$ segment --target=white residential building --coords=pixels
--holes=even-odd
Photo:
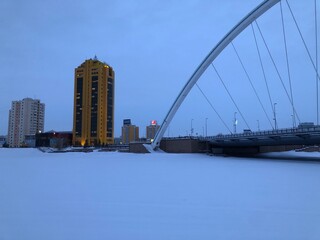
[[[11,108],[9,111],[8,137],[7,140],[10,147],[19,147],[26,146],[25,137],[27,135],[33,135],[39,132],[44,132],[44,122],[45,108],[45,104],[42,103],[37,99],[26,98],[20,101],[13,101]]]

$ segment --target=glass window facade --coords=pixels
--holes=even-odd
[[[76,136],[80,137],[82,133],[82,113],[83,105],[82,107],[83,93],[83,78],[77,78],[76,89],[76,121],[75,128]]]

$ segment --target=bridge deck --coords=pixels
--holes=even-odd
[[[318,124],[317,126],[305,128],[297,127],[299,128],[291,128],[275,130],[266,131],[248,132],[233,134],[224,135],[220,134],[216,136],[203,138],[203,140],[206,140],[216,146],[225,147],[258,146],[265,146],[288,145],[309,145],[320,144],[320,127]]]

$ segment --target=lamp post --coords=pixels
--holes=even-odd
[[[274,103],[274,110],[273,108],[274,112],[274,118],[275,130],[277,130],[277,125],[276,112],[276,104],[278,103]]]
[[[295,120],[294,115],[291,115],[292,119],[292,128],[295,128]]]
[[[237,112],[234,112],[234,134],[236,134],[236,130],[237,122],[236,116]]]
[[[193,119],[191,119],[191,132],[190,136],[194,135],[193,134]]]
[[[259,132],[260,130],[260,123],[258,119],[257,121],[257,126]]]
[[[205,135],[207,138],[207,122],[208,118],[206,118],[205,121]]]

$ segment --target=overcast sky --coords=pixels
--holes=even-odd
[[[45,130],[72,130],[74,73],[74,69],[87,59],[97,56],[99,60],[106,62],[114,68],[116,76],[115,135],[119,137],[123,118],[131,118],[133,124],[140,126],[140,135],[145,136],[145,126],[154,119],[161,123],[170,107],[185,83],[202,60],[227,32],[262,1],[258,0],[202,0],[169,1],[151,0],[120,1],[100,0],[80,1],[62,0],[49,1],[43,0],[1,0],[0,5],[0,70],[1,74],[0,87],[0,135],[7,135],[8,113],[12,101],[28,97],[40,99],[46,105]],[[289,38],[288,45],[295,102],[301,121],[316,121],[315,86],[315,73],[291,19],[285,27]],[[255,131],[259,127],[263,129],[271,129],[270,124],[259,106],[246,77],[232,48],[228,47],[214,63],[238,103],[251,128]],[[198,89],[194,88],[191,92],[174,119],[166,135],[190,135],[191,121],[196,134],[204,134],[205,119],[208,118],[208,135],[228,131],[224,126]],[[234,42],[251,76],[272,121],[272,110],[268,99],[251,28],[244,31]],[[280,9],[279,4],[258,20],[278,64],[288,90],[289,89],[281,29]],[[198,84],[225,121],[228,127],[232,128],[234,113],[238,111],[226,94],[213,69],[209,68],[200,80]],[[289,102],[276,75],[261,39],[257,36],[271,88],[272,104],[277,103],[277,115],[279,127],[290,127],[292,123],[291,110]],[[313,58],[315,58],[315,48],[312,0],[303,1],[291,0],[290,3],[295,13]],[[247,127],[237,112],[239,119],[239,131]],[[286,19],[290,19],[286,5],[284,5]]]

